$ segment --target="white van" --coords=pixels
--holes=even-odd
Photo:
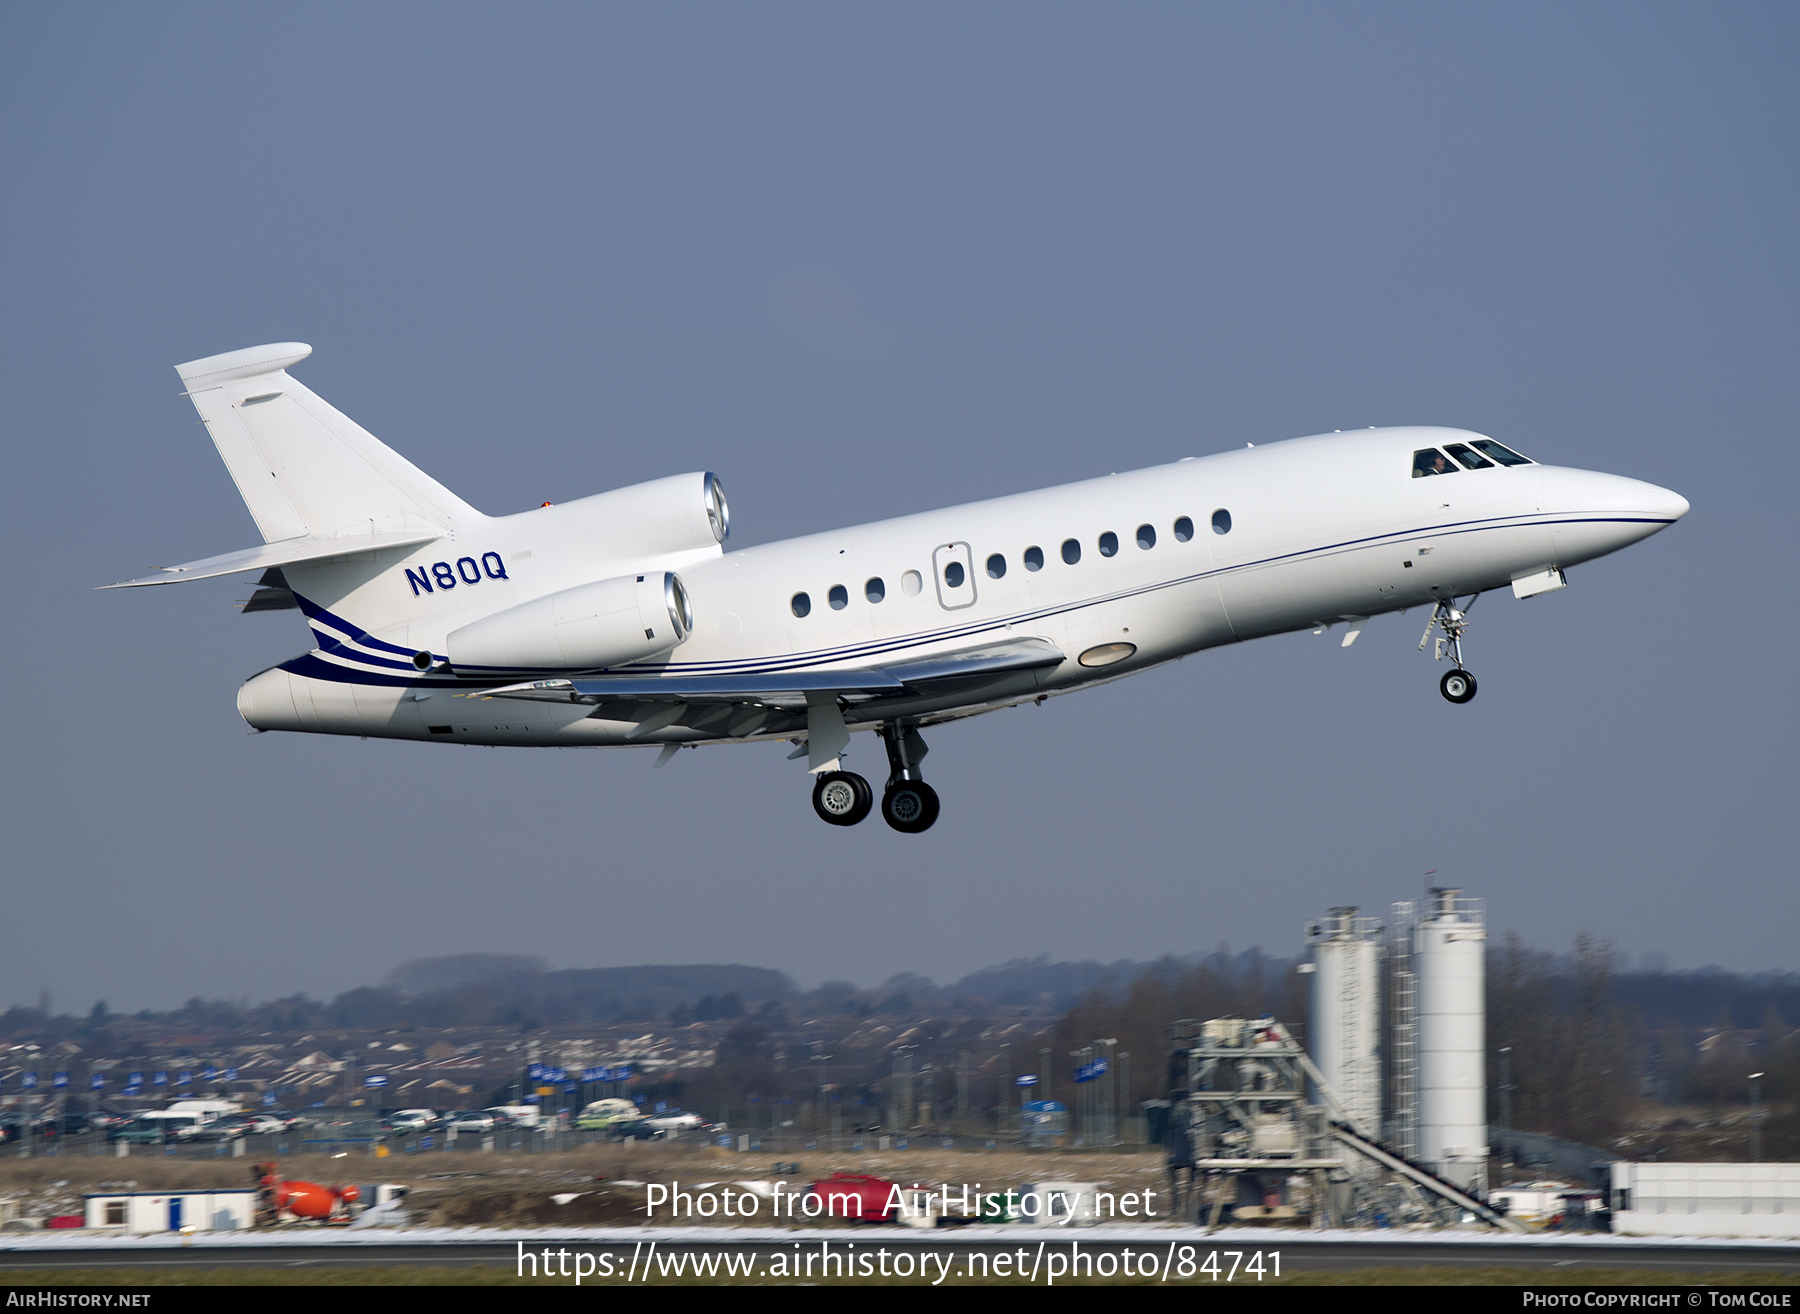
[[[190,1114],[198,1116],[198,1125],[205,1125],[220,1117],[235,1114],[241,1111],[237,1102],[225,1100],[190,1099],[172,1102],[162,1113],[167,1114]]]
[[[513,1105],[491,1106],[483,1111],[493,1114],[501,1114],[517,1125],[530,1128],[538,1126],[541,1119],[541,1111],[538,1105]]]

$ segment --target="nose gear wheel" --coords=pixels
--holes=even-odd
[[[1475,677],[1465,669],[1457,669],[1446,673],[1440,681],[1440,691],[1445,699],[1454,704],[1463,704],[1473,699],[1477,690],[1477,683]]]

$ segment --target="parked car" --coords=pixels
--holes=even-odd
[[[614,1122],[608,1129],[609,1136],[622,1140],[633,1140],[654,1141],[667,1139],[669,1134],[667,1129],[652,1125],[652,1119],[639,1118]]]
[[[633,1120],[641,1116],[635,1104],[630,1100],[614,1097],[595,1101],[584,1107],[574,1119],[573,1126],[578,1130],[602,1130],[618,1122]]]
[[[161,1144],[168,1139],[173,1139],[171,1132],[179,1129],[172,1129],[160,1121],[146,1121],[134,1119],[123,1126],[115,1128],[107,1134],[108,1143],[147,1144]]]
[[[431,1130],[437,1123],[437,1115],[430,1109],[408,1109],[397,1111],[382,1119],[380,1125],[387,1132],[397,1135],[421,1133]]]
[[[282,1118],[266,1114],[257,1113],[244,1115],[239,1121],[248,1135],[275,1135],[285,1133],[289,1128],[289,1123]]]
[[[499,1129],[495,1115],[484,1111],[468,1111],[453,1116],[446,1124],[446,1128],[460,1133],[491,1133]]]
[[[204,1124],[178,1127],[173,1134],[173,1139],[180,1142],[216,1142],[236,1140],[246,1134],[246,1127],[239,1120],[220,1118]]]
[[[651,1126],[666,1132],[675,1132],[704,1129],[709,1126],[700,1115],[690,1112],[677,1112],[664,1114],[653,1115],[645,1120]]]

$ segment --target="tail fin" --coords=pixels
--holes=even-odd
[[[304,537],[327,537],[344,533],[441,532],[480,517],[475,510],[285,372],[312,353],[307,344],[283,343],[242,349],[182,364],[176,368],[266,543]]]

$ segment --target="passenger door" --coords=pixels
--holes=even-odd
[[[976,600],[971,547],[965,542],[937,546],[934,550],[933,559],[938,598],[942,607],[948,610],[962,609],[972,605]]]

